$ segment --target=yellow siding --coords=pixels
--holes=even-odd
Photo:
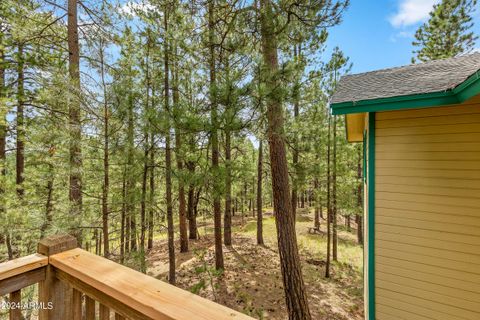
[[[376,114],[376,225],[375,229],[376,305],[376,318],[382,320],[400,319],[411,320],[480,320],[480,104],[425,109],[383,112]]]

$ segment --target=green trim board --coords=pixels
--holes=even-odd
[[[335,115],[370,112],[386,111],[417,108],[436,107],[461,103],[479,94],[480,94],[480,71],[478,71],[454,89],[446,91],[429,93],[409,95],[358,101],[335,103],[331,104],[332,112]]]
[[[367,141],[366,130],[364,130],[363,135],[363,179],[366,184],[367,180],[367,166],[366,168],[367,160],[367,156],[366,154],[367,150],[366,145]]]
[[[368,172],[367,170],[368,178],[367,182],[368,192],[368,244],[367,248],[368,252],[368,310],[369,320],[375,320],[375,309],[376,305],[375,300],[375,112],[369,112],[368,129]]]

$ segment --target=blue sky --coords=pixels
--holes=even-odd
[[[331,29],[328,44],[330,49],[338,45],[350,59],[353,64],[352,73],[356,73],[410,64],[413,48],[411,44],[416,30],[424,21],[428,20],[428,14],[433,6],[439,0],[351,0],[351,4],[344,17],[342,24]],[[475,23],[474,32],[480,36],[480,10],[476,11],[474,19]],[[480,41],[477,41],[477,48],[480,48]]]

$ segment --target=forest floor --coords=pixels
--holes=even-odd
[[[276,240],[275,218],[266,210],[264,221],[264,236],[265,246],[256,246],[256,218],[251,216],[242,218],[237,214],[233,219],[233,247],[224,247],[225,271],[220,275],[214,271],[214,247],[213,230],[211,225],[202,225],[199,218],[199,240],[190,241],[189,253],[179,253],[179,243],[176,244],[177,286],[259,319],[283,320],[287,318]],[[339,231],[338,262],[333,262],[329,279],[325,278],[326,234],[323,220],[320,233],[309,233],[309,227],[313,227],[313,213],[305,209],[298,209],[296,228],[303,271],[312,317],[316,320],[363,320],[363,252],[361,247],[357,245],[355,233],[346,232],[342,226]],[[165,281],[168,273],[168,251],[165,238],[154,241],[154,247],[147,257],[148,274]]]

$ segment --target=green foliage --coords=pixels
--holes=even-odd
[[[102,2],[92,2],[79,7],[81,58],[81,93],[69,83],[66,19],[62,6],[53,6],[40,0],[0,1],[0,47],[6,53],[0,64],[6,71],[6,83],[0,90],[0,120],[6,131],[6,159],[0,163],[6,170],[0,179],[3,189],[0,234],[9,236],[15,257],[34,252],[36,242],[46,235],[82,229],[82,247],[103,254],[102,231],[102,203],[107,203],[111,258],[143,271],[147,269],[145,252],[137,248],[142,229],[152,228],[154,240],[165,235],[165,137],[168,123],[182,139],[182,145],[173,149],[173,161],[184,163],[183,169],[173,168],[173,213],[178,220],[178,191],[180,183],[193,189],[195,212],[206,220],[211,218],[213,196],[225,197],[227,174],[232,178],[232,206],[245,214],[256,205],[258,141],[263,140],[264,149],[263,199],[265,206],[273,206],[264,100],[270,95],[263,81],[277,76],[281,84],[275,91],[287,110],[285,138],[288,144],[291,183],[299,192],[313,195],[316,206],[325,206],[328,99],[340,74],[348,72],[348,59],[337,49],[332,58],[324,55],[329,26],[339,23],[349,1],[324,1],[298,7],[287,1],[278,1],[279,55],[281,67],[277,75],[265,74],[261,59],[257,11],[253,7],[238,8],[227,1],[220,1],[215,9],[215,49],[217,80],[213,88],[218,104],[218,124],[212,129],[210,114],[207,16],[203,4],[160,0],[150,1],[148,7],[134,6],[129,10]],[[339,118],[338,139],[339,206],[343,212],[360,212],[355,202],[356,166],[355,147],[344,142],[344,122]],[[16,193],[16,155],[17,68],[20,57],[25,64],[26,81],[25,86],[25,167],[23,188],[26,194],[22,200]],[[83,211],[73,218],[70,214],[69,177],[71,171],[69,147],[74,143],[82,147],[82,169]],[[82,140],[73,142],[68,135],[69,103],[80,96]],[[170,108],[168,112],[164,109],[165,40],[169,41]],[[210,134],[214,128],[219,133],[220,167],[214,172],[211,167]],[[121,255],[121,227],[137,245]],[[8,258],[6,240],[0,236],[0,261]],[[168,10],[171,27],[167,33],[163,28],[163,13]],[[288,16],[285,10],[290,7],[297,16],[307,16],[309,23]],[[209,267],[199,271],[208,278],[221,276]],[[153,215],[153,221],[141,221],[141,207]],[[231,141],[231,160],[225,160],[227,133]],[[299,161],[293,166],[292,153],[294,144],[299,153]],[[299,105],[299,117],[294,119],[292,112],[294,104]],[[104,200],[105,175],[108,171],[109,187]],[[194,290],[201,290],[210,284],[207,280]],[[213,177],[220,182],[213,194]],[[18,54],[18,45],[23,45],[23,59]],[[173,93],[178,93],[178,99],[174,104]],[[145,169],[148,184],[144,186]],[[301,50],[294,54],[294,45]],[[107,156],[107,170],[104,161]]]
[[[434,5],[432,12],[431,10],[429,20],[425,23],[416,31],[415,38],[413,45],[419,48],[413,52],[415,56],[412,58],[412,62],[418,61],[422,62],[453,57],[472,50],[478,37],[472,31],[473,24],[472,15],[476,8],[477,0],[442,0],[441,3]]]

